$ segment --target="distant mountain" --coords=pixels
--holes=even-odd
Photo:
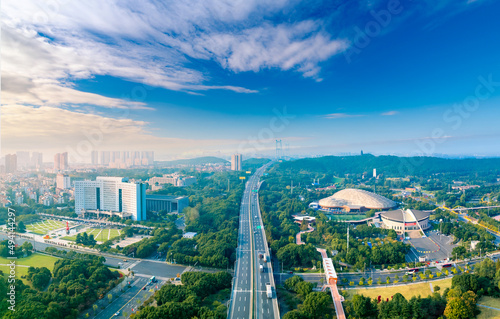
[[[242,163],[242,169],[245,170],[250,170],[250,171],[258,168],[271,161],[270,159],[266,158],[250,158],[246,160],[243,160]]]
[[[201,157],[189,159],[184,159],[169,161],[157,161],[157,165],[158,164],[162,166],[167,166],[188,165],[193,165],[214,164],[224,164],[228,163],[228,161],[224,159],[216,157],[208,156],[206,157]]]
[[[358,156],[330,156],[315,158],[308,158],[291,161],[283,162],[276,166],[276,169],[291,170],[295,171],[304,170],[314,173],[328,173],[340,176],[347,174],[357,174],[366,173],[370,174],[376,168],[378,174],[383,174],[387,177],[395,176],[416,175],[429,175],[439,173],[500,173],[500,158],[491,158],[479,159],[475,158],[457,159],[449,159],[433,157],[408,157],[386,156],[375,156],[367,154]]]

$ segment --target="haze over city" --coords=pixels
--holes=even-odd
[[[500,30],[500,22],[496,17],[500,4],[494,1],[472,1],[412,1],[310,2],[286,1],[196,2],[188,1],[164,3],[144,1],[88,1],[84,3],[56,2],[52,5],[37,1],[4,2],[2,8],[2,154],[23,150],[43,152],[47,159],[60,152],[69,152],[71,162],[90,162],[91,150],[154,151],[158,160],[214,155],[227,158],[236,151],[248,155],[272,156],[277,138],[289,147],[289,153],[298,156],[357,153],[412,155],[499,156],[498,106],[500,91],[499,42],[489,30]]]

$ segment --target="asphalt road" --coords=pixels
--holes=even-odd
[[[337,273],[339,282],[343,283],[345,278],[348,283],[352,281],[356,285],[358,285],[360,279],[363,278],[367,279],[372,278],[375,284],[380,277],[382,283],[386,281],[388,276],[392,284],[397,276],[399,277],[399,281],[402,281],[407,270],[399,270],[397,271],[371,271],[355,273]],[[275,273],[276,282],[283,282],[287,279],[295,275],[302,277],[306,281],[316,283],[320,286],[321,280],[324,276],[324,274],[316,273],[311,274],[303,273],[292,274],[286,273]],[[425,270],[430,270],[435,276],[438,271],[442,272],[446,269],[451,273],[451,268],[443,268],[442,263],[441,263],[427,267],[422,267],[416,275],[421,273],[425,273]],[[466,264],[473,265],[482,261],[482,260],[477,259],[469,261],[462,261],[457,263],[453,262],[449,262],[454,266],[457,265],[463,268]],[[494,261],[500,259],[500,254],[489,257]],[[410,280],[413,275],[409,275]]]
[[[142,304],[147,299],[166,282],[160,280],[156,283],[148,285],[149,279],[144,277],[140,277],[136,276],[131,282],[131,288],[124,288],[126,289],[124,293],[115,298],[112,303],[106,306],[106,308],[99,312],[95,318],[99,319],[120,318],[128,318],[133,313],[137,311],[138,306]],[[142,287],[146,287],[145,291]],[[119,314],[115,316],[118,311]],[[124,316],[125,313],[128,316]]]
[[[229,318],[237,319],[260,318],[279,318],[275,286],[273,290],[273,299],[267,298],[266,291],[266,283],[271,282],[272,267],[270,262],[263,262],[258,257],[258,253],[265,254],[267,243],[258,206],[258,198],[252,190],[257,190],[259,180],[267,166],[261,168],[248,180],[243,197],[240,212],[240,222],[238,236],[237,258],[236,263],[236,272],[233,282],[233,288]],[[263,271],[259,271],[259,267],[262,263]]]

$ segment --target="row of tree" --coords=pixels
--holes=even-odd
[[[4,301],[0,307],[0,314],[2,318],[22,319],[26,318],[55,319],[63,319],[77,318],[79,313],[86,308],[91,306],[97,299],[118,283],[119,272],[112,272],[103,263],[104,257],[80,254],[79,259],[62,259],[55,262],[52,274],[46,267],[28,269],[27,280],[31,281],[34,288],[27,286],[19,279],[15,281],[16,293],[16,311],[7,310],[8,304]],[[4,276],[0,276],[0,292],[6,296],[7,289],[11,285]],[[52,275],[52,282],[46,289],[51,277]]]
[[[165,318],[188,319],[194,318],[205,319],[222,319],[226,317],[226,307],[218,301],[212,302],[210,306],[206,306],[204,300],[215,293],[225,289],[228,295],[232,279],[231,275],[226,272],[219,272],[214,274],[199,272],[187,272],[182,274],[181,279],[182,285],[165,284],[154,296],[157,307],[151,306],[142,307],[134,317],[140,319],[154,319]]]

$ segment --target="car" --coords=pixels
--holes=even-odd
[[[116,316],[120,316],[120,311],[118,311],[113,315]]]
[[[142,289],[142,290],[146,290],[146,286],[145,285]]]
[[[124,262],[127,262],[127,259],[123,259]]]
[[[293,271],[288,271],[288,274],[293,274]]]

